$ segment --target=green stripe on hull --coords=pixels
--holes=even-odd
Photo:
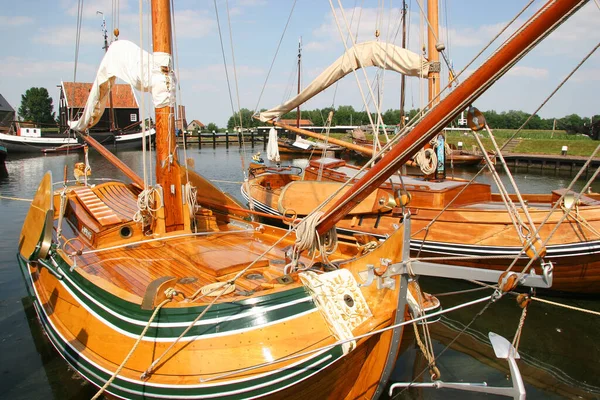
[[[256,328],[315,310],[314,304],[303,288],[299,287],[287,291],[240,301],[236,302],[213,305],[200,321],[209,321],[216,318],[232,318],[227,320],[192,327],[185,337],[205,336],[213,334],[225,334],[236,331]],[[110,325],[132,336],[138,336],[144,328],[153,311],[142,310],[138,304],[125,301],[90,283],[75,271],[71,272],[67,264],[61,259],[57,257],[60,272],[65,276],[61,282],[76,298],[82,304]],[[179,309],[162,308],[155,320],[156,324],[169,324],[176,323],[182,326],[168,326],[152,327],[148,330],[146,338],[160,339],[166,340],[178,337],[187,327],[206,307],[202,306]],[[19,261],[23,270],[28,274],[26,262],[19,256]],[[285,307],[268,310],[268,308],[292,302],[296,302]],[[250,315],[239,317],[244,313]]]
[[[134,399],[157,398],[179,398],[183,399],[204,398],[216,398],[225,400],[258,397],[292,386],[313,375],[321,372],[343,356],[340,345],[331,349],[298,364],[272,374],[224,385],[211,384],[190,386],[178,385],[172,385],[165,387],[158,387],[142,381],[130,381],[116,378],[107,391],[117,396]],[[50,339],[61,355],[81,376],[100,387],[110,378],[110,374],[102,370],[76,352],[56,331],[47,318],[37,301],[34,304],[39,317]],[[247,371],[244,375],[248,375]]]

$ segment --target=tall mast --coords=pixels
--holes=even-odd
[[[440,70],[439,53],[437,49],[437,38],[439,38],[439,29],[438,4],[438,0],[427,0],[427,4],[428,36],[428,60],[431,65],[428,76],[428,99],[432,107],[439,103],[439,97],[436,98],[440,92]]]
[[[155,108],[156,126],[156,171],[157,183],[161,186],[163,191],[164,221],[159,220],[159,224],[164,223],[164,232],[184,229],[182,202],[182,189],[179,165],[177,161],[174,112],[174,107],[168,106],[159,108]],[[170,57],[172,53],[171,23],[170,0],[151,0],[152,18],[152,32],[153,48],[155,53],[165,53]],[[168,66],[160,67],[168,80],[172,69],[172,62]]]
[[[348,190],[344,198],[339,200],[329,208],[317,226],[318,233],[323,234],[330,229],[351,210],[392,175],[416,152],[464,109],[471,104],[497,80],[503,75],[538,43],[582,6],[587,3],[587,0],[550,0],[542,7],[474,72],[460,84],[422,119],[407,135],[399,139],[398,143]]]
[[[300,94],[301,88],[301,37],[299,38],[298,51],[298,81],[297,94]],[[301,116],[300,105],[298,105],[297,110],[297,116],[296,125],[299,129],[300,127],[300,122]]]
[[[405,83],[406,83],[404,74],[401,74],[401,83],[400,106],[400,125],[402,129],[405,125]],[[402,48],[406,49],[406,19],[407,13],[406,4],[406,0],[403,0],[402,17],[402,45],[401,43]]]
[[[428,0],[427,5],[427,18],[429,27],[428,31],[428,59],[430,63],[430,68],[428,76],[428,99],[431,109],[440,102],[440,73],[441,67],[439,59],[439,52],[443,50],[444,46],[439,40],[439,19],[438,0]],[[438,161],[434,175],[436,179],[445,179],[445,137],[438,137],[437,156]]]
[[[115,129],[113,104],[112,91],[113,90],[109,89],[109,131],[114,131]],[[105,55],[108,50],[109,46],[108,42],[108,38],[105,19],[104,15],[101,11],[97,11],[96,14],[101,14],[103,19],[102,24],[102,29],[104,41],[104,45],[103,49],[105,50]]]

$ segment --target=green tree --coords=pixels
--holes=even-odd
[[[399,110],[388,109],[383,115],[383,120],[386,125],[398,125],[400,122],[400,114]]]
[[[234,115],[229,118],[227,125],[227,129],[232,129],[240,126],[240,114],[243,128],[248,128],[260,126],[261,122],[253,118],[253,113],[248,109],[242,108],[238,114],[237,111]]]
[[[217,132],[219,129],[218,127],[215,123],[211,122],[206,127],[206,128],[209,132],[213,132],[213,131]]]
[[[19,117],[23,120],[30,121],[40,124],[55,124],[55,114],[53,111],[53,101],[46,88],[40,87],[33,87],[28,89],[22,97],[21,104],[18,110]]]

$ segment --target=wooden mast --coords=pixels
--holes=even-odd
[[[182,204],[182,189],[180,173],[180,167],[177,160],[175,131],[174,108],[170,106],[155,108],[156,126],[156,171],[157,183],[162,187],[163,193],[164,220],[159,219],[158,231],[168,232],[184,228]],[[172,55],[170,0],[151,0],[153,34],[152,35],[154,52]],[[172,65],[162,67],[162,72],[168,76],[171,71]]]
[[[443,50],[443,46],[439,39],[439,15],[438,0],[427,0],[428,42],[428,59],[430,64],[430,68],[428,74],[428,97],[429,107],[432,108],[440,102],[440,74],[441,68],[439,52]],[[443,142],[439,142],[437,150],[438,160],[436,169],[433,176],[437,179],[445,179],[445,159],[444,154],[445,150]]]
[[[440,102],[439,97],[436,98],[440,92],[440,70],[439,53],[436,47],[438,44],[439,31],[438,0],[427,0],[428,40],[428,60],[431,66],[428,75],[428,99],[431,103],[430,107],[433,107]]]
[[[550,0],[537,12],[487,60],[471,75],[451,93],[430,110],[421,121],[404,137],[372,168],[349,189],[344,198],[339,200],[327,210],[317,227],[318,234],[323,234],[329,230],[353,208],[390,177],[416,152],[445,126],[503,75],[540,41],[584,4],[588,0]]]

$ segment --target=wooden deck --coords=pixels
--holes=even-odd
[[[119,239],[117,228],[122,229],[123,224],[131,221],[136,209],[136,194],[125,184],[111,183],[97,186],[93,189],[75,189],[70,196],[68,215],[72,215],[63,224],[63,241],[71,239],[69,246],[64,247],[67,254],[79,249],[81,255],[71,255],[71,262],[75,261],[82,274],[94,276],[104,282],[96,282],[106,290],[111,291],[116,288],[142,299],[152,281],[169,276],[178,282],[172,287],[187,297],[209,284],[226,281],[253,262],[255,262],[246,275],[252,273],[250,278],[242,277],[236,281],[236,291],[222,298],[235,297],[240,291],[249,292],[272,289],[280,285],[275,279],[283,275],[283,268],[286,264],[284,252],[279,249],[270,249],[262,259],[258,260],[259,256],[268,249],[275,240],[268,234],[257,233],[250,223],[246,229],[238,224],[228,224],[222,221],[216,223],[216,231],[207,231],[185,236],[177,235],[158,241],[137,231],[132,235],[139,240],[118,240],[103,249],[95,245],[104,238]],[[88,240],[79,232],[84,225],[93,231],[92,239]],[[138,224],[131,222],[132,231],[139,230]],[[111,219],[106,223],[106,217],[109,213]]]

